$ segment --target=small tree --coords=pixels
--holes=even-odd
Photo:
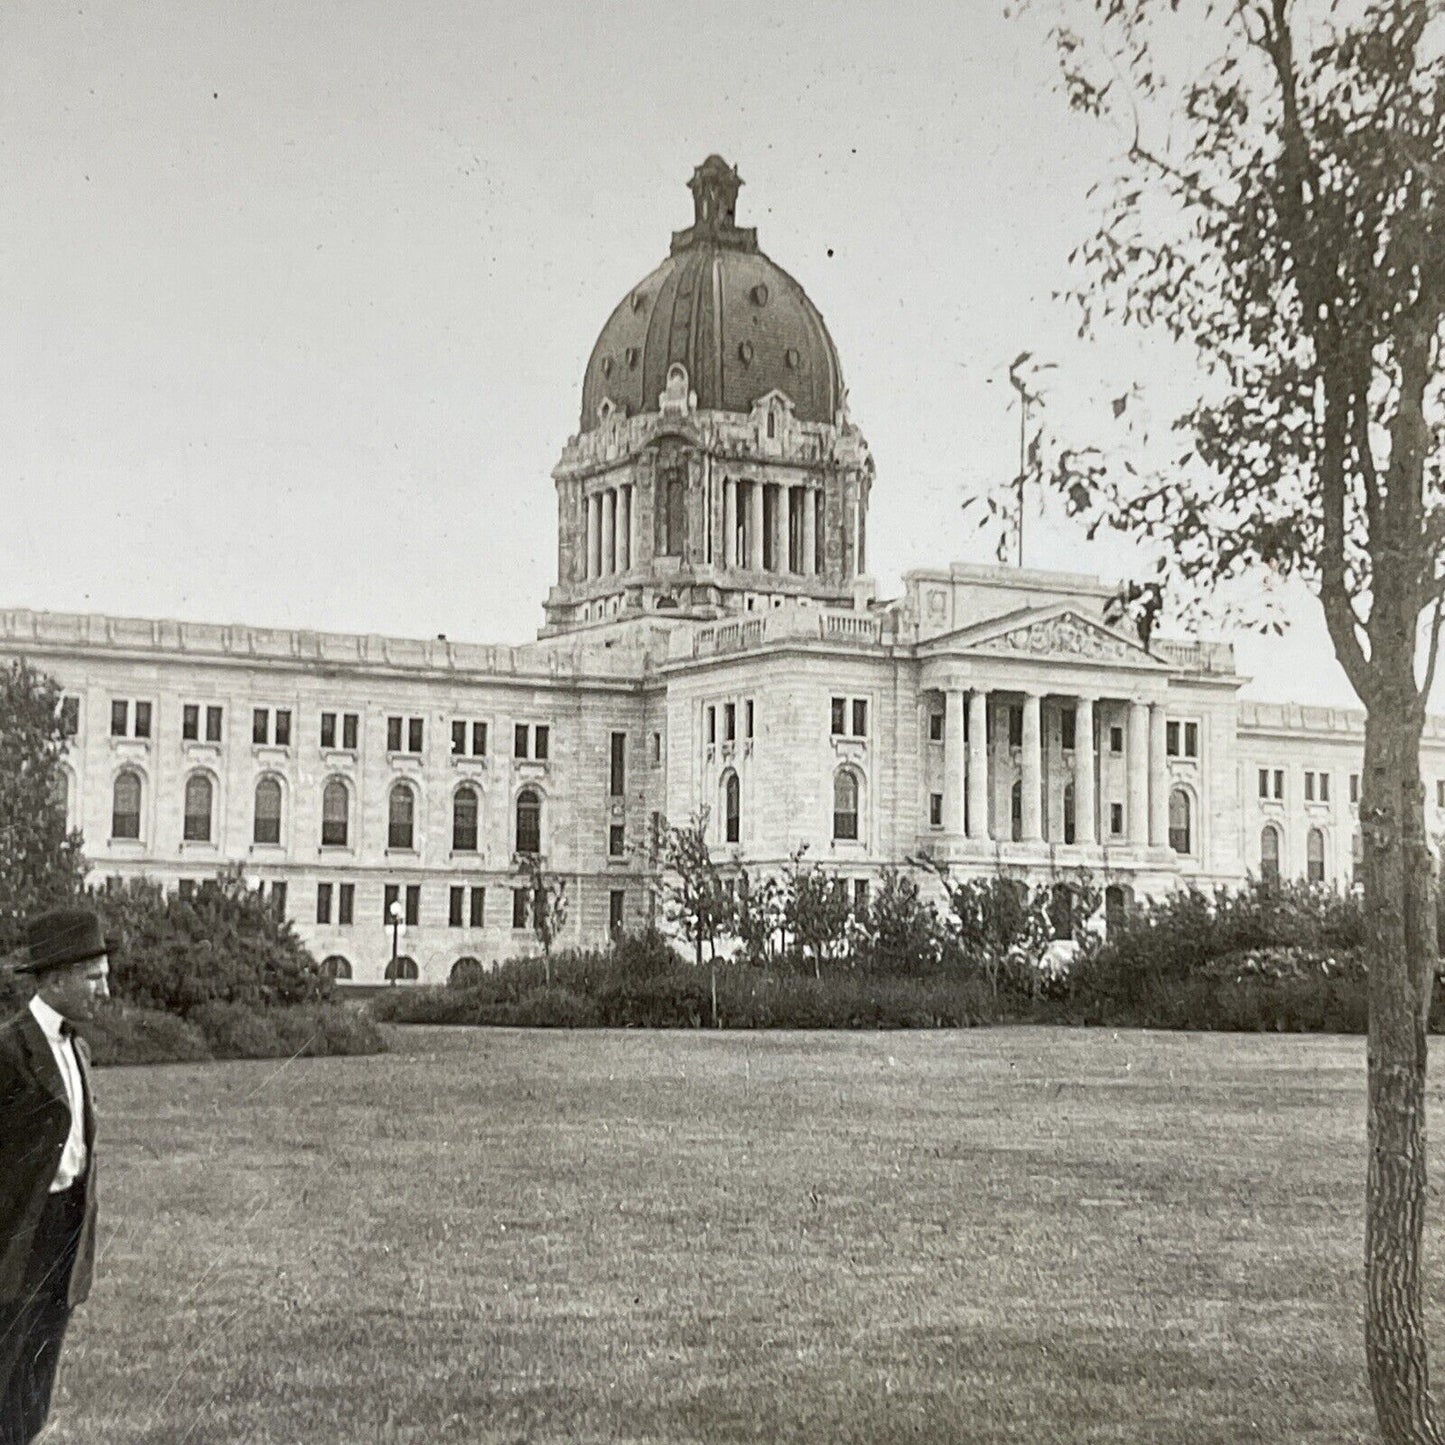
[[[713,1027],[718,1027],[716,964],[716,940],[731,918],[732,908],[728,890],[712,859],[706,837],[707,810],[695,814],[688,826],[667,828],[663,862],[665,909],[669,920],[677,924],[694,947],[696,965],[702,968],[704,944],[708,949]]]
[[[60,713],[61,695],[58,683],[19,660],[0,673],[0,956],[22,944],[26,919],[39,911],[74,900],[81,890],[85,870],[80,833],[67,830],[63,791],[65,779],[62,763],[65,741]]]
[[[980,968],[995,998],[1007,970],[1025,960],[1036,961],[1052,936],[1047,907],[1049,894],[999,870],[985,877],[952,877],[948,866],[930,858],[921,858],[918,863],[937,876],[947,900],[951,930],[963,957]]]
[[[804,959],[811,957],[816,978],[821,978],[821,961],[825,952],[845,938],[852,905],[845,880],[827,872],[819,864],[804,862],[807,846],[803,844],[791,855],[782,898],[783,926]]]
[[[568,905],[566,879],[548,870],[541,855],[529,854],[521,855],[522,868],[527,879],[529,912],[533,934],[543,950],[544,980],[549,988],[551,983],[551,958],[554,945],[568,922]]]
[[[892,975],[925,974],[936,971],[943,961],[945,940],[936,907],[923,897],[917,881],[910,873],[891,867],[882,870],[878,885],[856,923],[871,970]]]
[[[782,887],[777,879],[769,874],[755,877],[743,866],[739,866],[732,878],[730,929],[742,944],[744,954],[749,961],[766,967],[772,955],[773,944],[783,925]]]

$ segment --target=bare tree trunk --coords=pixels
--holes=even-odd
[[[1433,862],[1424,824],[1424,801],[1419,766],[1421,719],[1415,709],[1411,657],[1406,651],[1393,670],[1401,685],[1381,688],[1367,712],[1361,818],[1365,847],[1365,906],[1369,971],[1368,1160],[1366,1207],[1366,1350],[1369,1381],[1380,1428],[1387,1445],[1445,1445],[1432,1409],[1422,1302],[1421,1256],[1426,1198],[1426,1112],[1427,1024],[1436,959]]]

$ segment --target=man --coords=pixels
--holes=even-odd
[[[88,1296],[91,1281],[96,1223],[95,1123],[90,1091],[88,1050],[73,1026],[93,1017],[99,1002],[109,996],[107,946],[95,913],[69,907],[35,917],[27,929],[27,954],[15,970],[34,976],[37,990],[28,1007],[0,1027],[0,1445],[29,1445],[46,1422],[63,1338],[72,1309]]]

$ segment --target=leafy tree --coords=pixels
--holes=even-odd
[[[873,972],[901,976],[926,974],[937,971],[943,962],[945,941],[936,909],[923,895],[914,876],[898,868],[884,868],[868,903],[856,920],[863,955]]]
[[[1163,543],[1154,583],[1196,597],[1261,567],[1305,581],[1318,594],[1336,655],[1367,712],[1361,798],[1370,989],[1365,1347],[1375,1410],[1386,1441],[1442,1441],[1429,1396],[1420,1271],[1425,1198],[1426,1025],[1435,952],[1434,882],[1418,758],[1445,602],[1445,509],[1442,505],[1445,312],[1445,59],[1438,6],[1423,0],[1066,0],[1055,30],[1067,94],[1077,111],[1114,122],[1123,138],[1116,170],[1103,189],[1100,225],[1076,253],[1084,334],[1105,322],[1157,329],[1199,360],[1199,397],[1177,420],[1184,454],[1162,469],[1118,449],[1047,444],[1038,463],[1076,516]],[[1116,416],[1132,411],[1128,394],[1115,401]]]
[[[566,926],[568,915],[568,904],[566,879],[548,870],[542,857],[536,854],[523,854],[520,860],[527,880],[530,920],[533,933],[543,951],[545,983],[550,987],[552,953],[556,941]]]
[[[26,918],[49,907],[73,901],[81,890],[85,870],[80,833],[67,830],[61,791],[64,784],[62,761],[65,745],[60,716],[61,693],[58,683],[19,660],[0,673],[0,956],[23,945]]]
[[[999,871],[987,876],[954,877],[945,864],[923,857],[918,862],[937,876],[947,900],[953,936],[964,959],[981,968],[995,998],[1010,968],[1017,970],[1021,963],[1036,961],[1053,935],[1048,910],[1050,891]]]
[[[766,966],[772,955],[774,944],[783,926],[782,885],[771,875],[752,876],[746,867],[739,866],[731,876],[731,908],[729,920],[730,930],[742,944],[745,957],[754,963]]]
[[[805,959],[811,958],[815,976],[821,979],[821,962],[825,952],[836,948],[844,940],[851,911],[851,901],[846,881],[823,869],[816,861],[805,863],[806,845],[802,844],[791,856],[782,894],[783,926]]]

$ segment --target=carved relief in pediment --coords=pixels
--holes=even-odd
[[[1131,645],[1084,619],[1071,613],[1039,621],[978,643],[973,650],[999,655],[1050,655],[1137,662],[1147,655],[1139,648]]]

